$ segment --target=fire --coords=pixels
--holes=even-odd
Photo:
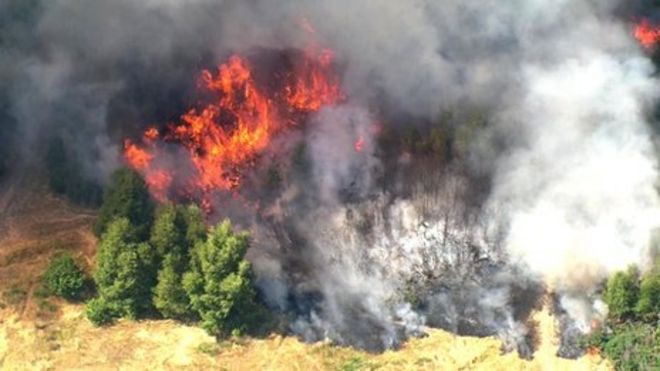
[[[635,38],[637,39],[644,48],[650,49],[654,47],[660,40],[660,28],[653,26],[647,19],[643,19],[640,23],[636,25],[634,33]]]
[[[289,105],[293,108],[300,111],[316,111],[325,105],[331,104],[343,98],[339,85],[337,81],[328,81],[326,72],[331,66],[334,56],[331,50],[325,49],[316,57],[308,55],[304,60],[303,73],[292,78],[293,82],[291,85],[286,87],[286,99]]]
[[[193,107],[181,116],[179,122],[170,124],[162,131],[155,127],[150,127],[144,131],[141,142],[137,143],[127,139],[124,144],[124,155],[128,165],[143,174],[152,194],[162,202],[172,195],[197,198],[205,209],[210,210],[209,194],[214,191],[235,191],[241,184],[246,170],[253,166],[259,155],[266,150],[276,135],[293,125],[306,114],[316,111],[325,106],[334,104],[345,98],[332,67],[334,57],[330,49],[319,52],[307,51],[296,66],[276,88],[259,86],[253,77],[253,68],[247,60],[237,55],[232,56],[214,72],[206,70],[202,72],[199,81],[202,88],[213,95],[213,101],[201,107]],[[179,149],[176,166],[165,160],[172,150],[172,143]],[[186,162],[191,165],[192,173],[181,169]],[[167,154],[165,144],[169,144]]]

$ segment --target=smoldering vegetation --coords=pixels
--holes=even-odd
[[[231,1],[24,1],[8,0],[0,3],[0,146],[0,174],[42,164],[52,141],[60,141],[64,158],[73,159],[82,184],[103,185],[111,171],[121,165],[122,140],[137,136],[147,125],[167,126],[197,101],[195,78],[200,70],[222,63],[230,53],[244,54],[263,71],[277,71],[290,53],[304,49],[311,39],[300,22],[313,24],[312,41],[334,50],[348,100],[306,118],[304,125],[279,137],[248,175],[241,196],[260,207],[257,212],[229,195],[217,194],[214,218],[228,216],[253,232],[253,246],[249,253],[264,302],[288,318],[291,330],[310,342],[328,337],[338,342],[378,350],[397,346],[406,336],[423,334],[423,326],[438,326],[461,334],[501,336],[506,347],[531,357],[535,340],[529,313],[551,300],[561,324],[562,356],[578,356],[575,339],[604,315],[598,297],[599,284],[612,272],[630,264],[647,265],[655,251],[650,239],[660,220],[657,189],[656,121],[653,116],[658,86],[653,63],[631,36],[632,20],[641,15],[654,19],[656,11],[647,5],[613,0],[480,2],[448,1],[379,2]]]

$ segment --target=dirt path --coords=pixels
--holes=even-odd
[[[90,230],[96,216],[93,211],[75,206],[63,199],[53,196],[49,191],[45,182],[37,171],[30,172],[26,171],[23,175],[17,173],[6,183],[0,185],[0,293],[14,288],[26,293],[24,302],[14,306],[22,308],[19,312],[21,318],[29,318],[33,316],[37,306],[33,298],[40,276],[53,255],[62,251],[71,251],[84,265],[91,266],[96,248],[96,239]]]

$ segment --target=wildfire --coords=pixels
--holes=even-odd
[[[640,23],[636,25],[634,33],[635,38],[637,39],[644,48],[650,49],[654,47],[660,40],[660,28],[653,26],[647,19],[643,19]]]
[[[253,77],[252,67],[246,59],[235,55],[218,67],[217,72],[203,71],[200,78],[201,87],[214,95],[213,101],[199,108],[192,108],[182,115],[178,123],[169,124],[162,132],[154,126],[145,130],[139,144],[127,139],[124,144],[124,155],[129,166],[142,173],[153,195],[162,202],[171,194],[195,197],[208,210],[211,204],[207,198],[210,192],[235,190],[241,183],[245,170],[253,166],[257,158],[270,144],[274,136],[300,119],[300,115],[316,111],[324,106],[333,104],[344,99],[337,78],[332,69],[333,55],[328,49],[316,53],[307,51],[298,64],[275,89],[258,86]],[[166,156],[164,143],[175,144],[184,150],[184,162],[177,158],[177,165],[165,160]],[[192,174],[181,170],[179,165],[187,162],[192,165]]]

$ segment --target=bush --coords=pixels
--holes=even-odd
[[[86,307],[86,315],[89,320],[95,325],[99,326],[106,325],[113,323],[115,319],[121,316],[118,309],[103,297],[98,297],[91,300],[87,302]]]
[[[658,268],[644,276],[640,284],[639,299],[635,308],[636,314],[643,319],[654,321],[654,320],[658,320],[658,316],[660,313],[660,268]]]
[[[193,308],[202,320],[202,327],[212,334],[219,336],[226,336],[239,331],[243,332],[254,329],[257,321],[256,317],[262,313],[255,301],[255,293],[252,285],[250,265],[243,257],[249,246],[247,233],[233,233],[229,221],[225,221],[210,231],[207,241],[199,244],[195,247],[190,271],[185,274],[183,282]]]
[[[613,332],[604,343],[602,349],[606,356],[612,360],[617,370],[656,370],[660,369],[660,332],[654,325],[640,324],[627,324],[615,327]]]
[[[152,201],[146,184],[139,174],[132,170],[127,168],[121,168],[112,175],[111,183],[104,195],[103,202],[96,225],[94,229],[96,234],[100,235],[105,232],[109,224],[114,220],[118,218],[126,218],[130,224],[137,237],[140,241],[144,241],[148,238],[152,223],[154,206]]]
[[[76,263],[70,254],[66,253],[53,259],[49,265],[43,277],[46,287],[50,293],[64,298],[70,300],[79,299],[85,288],[86,282],[86,278],[84,272]]]
[[[638,273],[636,267],[630,267],[627,271],[615,273],[608,281],[604,295],[604,299],[609,309],[609,314],[611,318],[617,321],[621,321],[627,319],[632,318],[639,294]]]

